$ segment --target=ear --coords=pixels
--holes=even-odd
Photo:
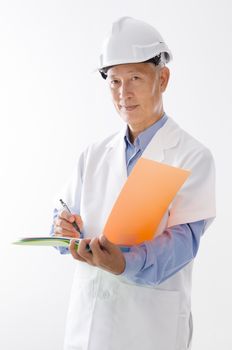
[[[164,92],[165,91],[168,84],[169,78],[170,76],[170,72],[168,67],[165,66],[161,68],[160,75],[160,86],[161,92]]]

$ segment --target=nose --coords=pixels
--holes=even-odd
[[[120,100],[124,100],[129,99],[133,96],[133,93],[131,89],[130,85],[128,81],[122,81],[118,91]]]

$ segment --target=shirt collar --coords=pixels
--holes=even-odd
[[[132,144],[129,138],[129,127],[127,126],[125,135],[124,137],[126,144],[127,147],[130,146],[134,148],[138,148],[139,149],[143,152],[148,144],[155,135],[160,128],[164,125],[168,118],[166,114],[164,113],[162,117],[157,121],[139,134],[136,138],[134,142],[134,144]]]

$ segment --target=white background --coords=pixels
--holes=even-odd
[[[0,348],[4,350],[61,350],[64,332],[65,318],[75,262],[68,256],[61,256],[51,247],[22,247],[10,245],[12,241],[20,236],[48,234],[52,220],[52,206],[53,198],[70,174],[81,151],[90,143],[108,135],[121,127],[122,123],[113,108],[105,81],[96,73],[91,73],[97,65],[102,39],[108,31],[112,22],[121,16],[127,15],[144,20],[153,25],[160,31],[173,53],[174,59],[170,65],[171,80],[164,98],[166,113],[171,116],[184,128],[211,149],[215,158],[217,170],[217,218],[202,240],[200,250],[195,263],[192,298],[194,319],[194,333],[193,350],[228,350],[232,348],[231,322],[232,291],[231,274],[231,245],[232,241],[230,200],[232,196],[231,186],[232,112],[231,103],[232,19],[231,2],[224,0],[216,1],[208,0],[144,1],[100,0],[96,1],[46,0],[11,0],[7,1],[1,0],[0,7],[0,201]]]

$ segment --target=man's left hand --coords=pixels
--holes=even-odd
[[[77,250],[75,246],[75,239],[71,240],[69,247],[69,249],[74,259],[87,263],[93,266],[96,266],[114,274],[121,274],[125,269],[125,259],[123,254],[118,246],[112,243],[103,235],[91,239],[85,238],[87,239],[81,239]],[[86,250],[87,243],[90,246],[91,252]]]

